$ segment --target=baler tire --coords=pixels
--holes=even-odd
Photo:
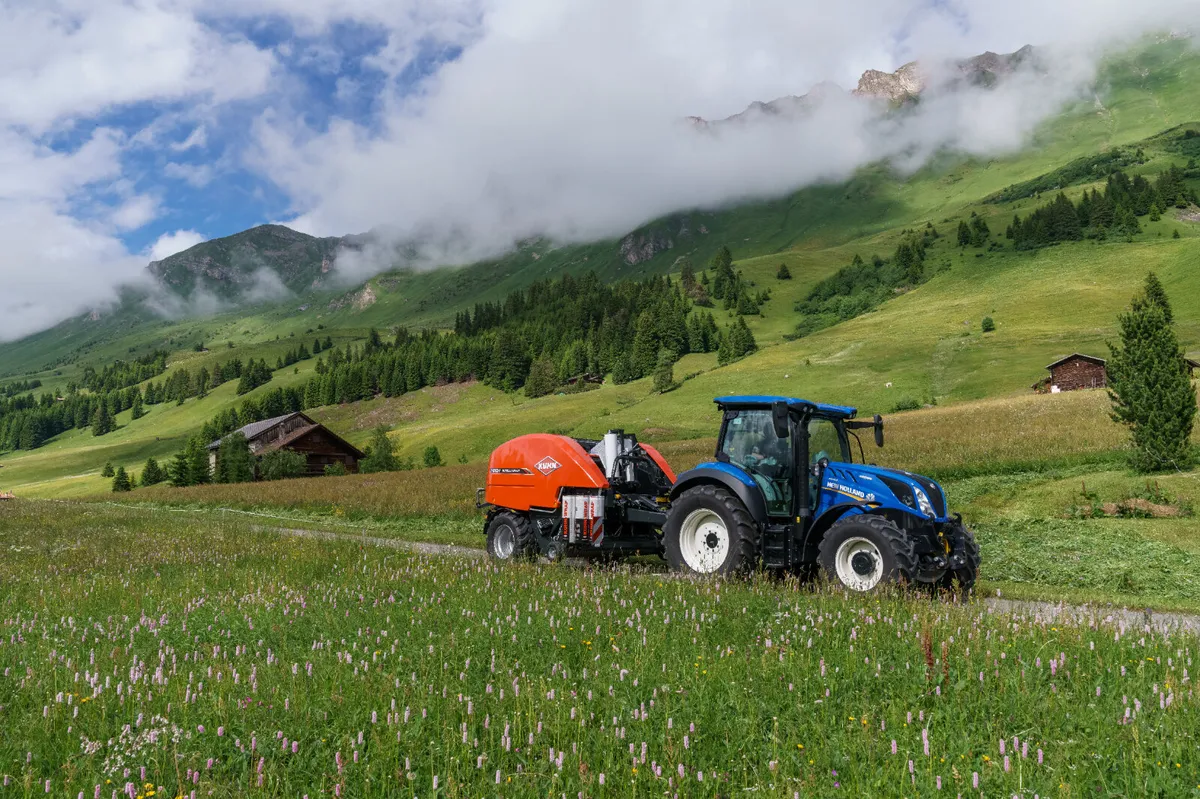
[[[867,514],[857,514],[842,518],[829,528],[821,540],[818,551],[818,561],[822,570],[832,583],[841,585],[849,590],[863,592],[872,591],[886,584],[903,585],[913,582],[918,571],[918,560],[915,542],[886,517]],[[854,571],[862,576],[861,587],[849,584],[839,573],[839,558],[850,560],[860,552],[873,561],[878,556],[878,564],[872,564],[872,573],[863,576],[854,565]],[[842,571],[846,571],[847,564],[843,563]]]
[[[512,512],[505,511],[496,515],[488,526],[486,542],[487,553],[494,561],[530,561],[536,557],[538,550],[532,522],[525,516]],[[507,531],[512,536],[512,545],[511,552],[504,544],[504,535]]]
[[[670,513],[663,529],[663,540],[666,559],[672,572],[705,576],[715,574],[724,576],[752,571],[759,561],[759,533],[758,528],[746,507],[738,498],[725,489],[712,485],[701,485],[683,492],[672,504]],[[682,539],[685,523],[695,514],[705,512],[718,518],[728,538],[723,559],[707,571],[698,570],[689,563],[683,552]]]
[[[967,560],[967,567],[956,570],[948,570],[938,583],[939,590],[954,592],[956,587],[962,594],[963,599],[968,598],[977,580],[981,559],[980,549],[974,534],[964,526],[960,529],[964,537]]]

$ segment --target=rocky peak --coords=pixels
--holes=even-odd
[[[885,100],[891,103],[900,103],[917,96],[925,89],[927,82],[917,62],[909,62],[891,74],[877,70],[868,70],[861,76],[856,88],[852,93],[856,96]]]

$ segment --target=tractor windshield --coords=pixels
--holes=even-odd
[[[819,463],[822,459],[826,459],[830,462],[852,462],[844,431],[840,423],[820,417],[811,419],[808,426],[809,438],[810,465]]]
[[[752,476],[763,491],[770,515],[790,515],[792,498],[792,454],[790,437],[780,438],[774,432],[771,409],[726,412],[726,423],[719,450],[727,462],[740,467]]]

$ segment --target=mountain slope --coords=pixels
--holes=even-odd
[[[476,385],[450,386],[314,412],[357,442],[378,422],[397,423],[397,440],[407,455],[435,443],[446,457],[483,457],[495,443],[519,431],[554,429],[593,433],[606,426],[622,426],[656,440],[702,438],[712,433],[711,397],[753,384],[757,390],[800,394],[886,412],[901,401],[952,403],[1023,395],[1054,357],[1077,349],[1102,355],[1116,315],[1148,267],[1158,269],[1176,304],[1181,336],[1190,350],[1200,349],[1200,298],[1193,276],[1200,265],[1197,224],[1169,215],[1129,243],[1117,241],[1063,245],[1033,252],[961,250],[950,241],[956,224],[977,212],[998,234],[1016,213],[1026,214],[1042,201],[1026,197],[995,201],[1008,188],[1123,144],[1146,148],[1147,162],[1129,169],[1154,176],[1169,163],[1186,163],[1180,131],[1163,138],[1159,133],[1200,118],[1200,96],[1190,89],[1200,78],[1200,57],[1183,42],[1165,42],[1113,58],[1105,68],[1101,106],[1084,102],[1039,130],[1033,147],[1012,157],[981,162],[948,156],[905,178],[882,166],[866,169],[844,185],[811,187],[774,201],[668,217],[622,239],[568,247],[529,241],[502,259],[449,270],[389,272],[351,290],[321,292],[202,319],[121,321],[121,314],[71,320],[68,334],[86,350],[44,334],[8,347],[0,357],[0,371],[21,371],[19,363],[54,366],[44,355],[58,352],[64,360],[44,375],[48,384],[67,381],[84,366],[172,344],[172,368],[228,358],[275,357],[297,341],[331,333],[338,344],[364,336],[367,326],[444,325],[462,308],[482,299],[495,300],[533,280],[592,270],[607,279],[677,270],[676,261],[686,255],[700,268],[719,245],[729,244],[747,278],[773,293],[761,316],[749,320],[763,351],[733,365],[717,369],[714,356],[688,356],[676,368],[676,379],[693,376],[670,394],[652,395],[644,381],[571,396],[525,400]],[[148,454],[170,455],[190,429],[238,401],[228,386],[178,407],[154,407],[149,417],[101,439],[73,432],[32,453],[0,454],[0,481],[27,494],[87,492],[104,486],[96,473],[105,460],[138,468]],[[943,234],[926,261],[937,273],[927,283],[868,314],[798,341],[784,342],[798,320],[792,308],[817,281],[860,256],[891,255],[905,228],[933,223]],[[278,373],[270,387],[304,380],[313,362]],[[976,410],[981,442],[991,440],[990,410]],[[1090,409],[1077,424],[1106,430],[1104,413]],[[984,314],[997,320],[996,334],[980,334],[978,324]],[[795,280],[774,280],[779,263],[787,263]],[[200,340],[216,347],[210,354],[192,352]],[[1076,197],[1088,184],[1075,183],[1067,191]]]

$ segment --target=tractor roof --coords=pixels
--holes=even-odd
[[[736,395],[717,398],[713,401],[722,407],[768,407],[777,402],[784,402],[791,407],[809,409],[825,415],[851,419],[855,417],[857,409],[853,407],[817,403],[802,399],[789,397],[764,395]]]

